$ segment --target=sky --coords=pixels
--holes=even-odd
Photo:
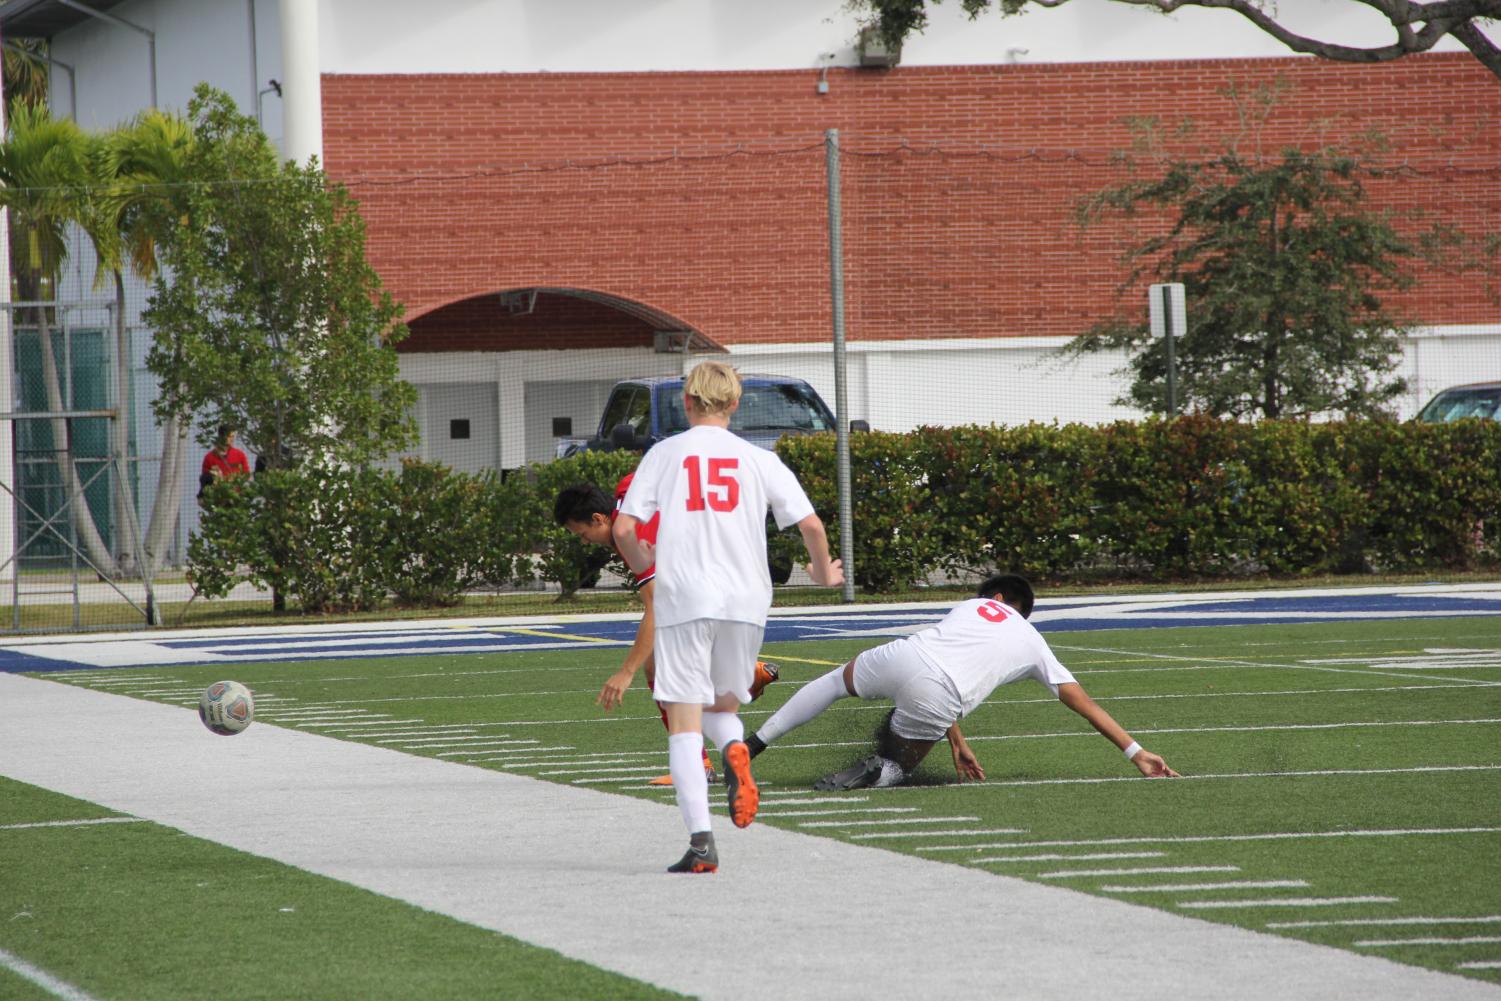
[[[420,6],[404,0],[322,0],[320,51],[325,72],[597,72],[784,69],[855,65],[858,17],[840,0],[432,0]],[[956,0],[931,5],[929,30],[908,40],[900,61],[907,66],[1286,56],[1290,51],[1234,11],[1188,9],[1169,15],[1108,0],[1074,0],[1057,9],[1037,8],[1008,19],[992,12],[970,22]],[[1391,41],[1391,26],[1358,0],[1267,0],[1288,28],[1345,44],[1379,45]],[[1458,43],[1446,41],[1439,50],[1460,51]]]

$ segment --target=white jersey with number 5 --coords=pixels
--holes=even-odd
[[[997,599],[974,598],[956,605],[937,625],[906,638],[926,663],[948,675],[960,696],[965,717],[998,686],[1030,677],[1047,686],[1056,697],[1059,684],[1073,683],[1076,679],[1057,659],[1039,632],[1018,612]]]
[[[767,563],[765,519],[769,507],[779,528],[786,528],[815,512],[796,477],[774,453],[749,443],[725,429],[710,425],[699,425],[655,445],[644,455],[620,508],[621,512],[644,522],[660,511],[655,557],[656,576],[654,606],[656,625],[672,625],[699,619],[716,619],[764,624],[771,603],[772,589]]]

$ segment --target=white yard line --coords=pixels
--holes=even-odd
[[[771,805],[763,805],[761,809],[765,816],[772,818],[803,817],[819,817],[846,814],[855,814],[859,815],[872,814],[907,813],[917,812],[919,808],[913,807],[873,807],[849,809],[814,809],[784,810]],[[785,805],[803,806],[803,803],[791,803]]]
[[[1306,880],[1249,880],[1214,882],[1170,884],[1101,885],[1095,888],[1099,891],[1113,893],[1198,892],[1214,891],[1230,889],[1271,889],[1306,888],[1310,885]]]
[[[1238,872],[1240,868],[1234,865],[1200,865],[1202,866],[1152,867],[1132,867],[1050,871],[1036,874],[1037,878],[1050,879],[1114,876],[1113,877],[1163,874],[1184,874],[1218,872]]]
[[[455,745],[468,745],[471,749],[486,745],[493,746],[518,745],[539,745],[541,741],[534,739],[524,739],[510,738],[503,736],[447,737],[440,739],[430,739],[426,737],[418,737],[415,741],[411,738],[393,738],[379,739],[374,742],[380,745],[397,744],[407,748],[432,748],[441,747],[458,750]]]
[[[1487,772],[1501,770],[1501,765],[1456,765],[1452,766],[1417,766],[1400,768],[1346,769],[1326,769],[1270,772],[1216,773],[1182,775],[1177,781],[1210,781],[1273,778],[1356,776],[1464,772]],[[1140,781],[1142,776],[1138,775],[1043,779],[988,780],[943,787],[947,789],[971,789],[1022,786],[1101,784]]]
[[[1301,907],[1342,906],[1352,904],[1377,903],[1385,904],[1398,902],[1398,898],[1386,896],[1350,896],[1319,898],[1310,897],[1292,898],[1263,898],[1232,900],[1192,901],[1178,902],[1175,906],[1185,909],[1235,909],[1265,907]]]
[[[467,751],[440,752],[437,756],[441,758],[468,758],[469,761],[459,763],[497,762],[520,765],[525,764],[552,764],[556,761],[544,761],[528,762],[524,755],[540,756],[574,754],[577,748],[569,746],[541,747],[518,748],[493,752]]]
[[[1117,1001],[1150,1001],[1171,996],[1244,1000],[1297,995],[1301,1001],[1498,1000],[1501,988],[1484,982],[1032,882],[757,824],[744,830],[716,821],[722,869],[713,877],[671,877],[660,870],[681,852],[684,830],[675,807],[260,724],[229,740],[213,736],[186,710],[14,675],[0,676],[0,774],[339,880],[659,986],[709,999],[863,1001],[871,997],[994,997],[1001,974],[1007,995],[1042,1001],[1077,998],[1088,985],[1108,984]],[[663,943],[678,941],[684,926],[701,927],[705,914],[775,914],[756,928],[757,953],[774,958],[747,975],[741,950],[693,949],[691,962]],[[871,929],[895,906],[906,916],[900,950]],[[193,791],[232,771],[237,777],[237,796],[209,801]],[[620,901],[639,901],[622,921]],[[1142,953],[1142,941],[1160,943],[1151,956]]]
[[[1412,946],[1441,946],[1501,943],[1501,936],[1468,936],[1464,937],[1424,937],[1400,939],[1357,940],[1352,944],[1357,947],[1369,947],[1374,948]]]
[[[1313,921],[1268,922],[1266,927],[1284,929],[1326,927],[1467,924],[1501,923],[1501,914],[1475,917],[1441,917],[1417,916],[1386,918],[1352,919]]]
[[[1281,724],[1249,726],[1223,726],[1133,729],[1133,733],[1158,735],[1167,734],[1224,733],[1252,733],[1290,731],[1317,731],[1356,728],[1381,728],[1501,724],[1501,718],[1468,719],[1334,722],[1330,723]],[[968,742],[1065,737],[1095,737],[1093,730],[1061,733],[1012,734],[992,736],[967,736]]]
[[[797,826],[801,828],[844,828],[858,826],[873,826],[906,825],[979,821],[980,818],[972,816],[925,816],[927,817],[870,820],[818,821],[800,822]],[[908,835],[914,832],[902,832]]]
[[[421,719],[410,719],[402,720],[372,717],[363,721],[354,721],[346,719],[308,722],[303,720],[284,720],[298,726],[307,726],[331,733],[367,728],[422,723]],[[278,724],[284,721],[281,713],[260,715],[264,722]]]
[[[87,826],[142,822],[142,818],[134,817],[106,817],[102,818],[30,822],[0,825],[0,830],[17,830],[41,828],[78,827]]]
[[[1010,834],[1023,834],[1028,832],[1023,829],[999,828],[986,828],[982,829],[959,829],[936,831],[889,833],[891,832],[857,834],[850,837],[856,840],[868,840],[898,837],[911,838],[922,836],[938,837],[943,836],[977,836],[981,835],[990,836]]]
[[[1059,644],[1057,650],[1076,651],[1162,660],[1188,662],[1194,665],[1222,665],[1243,668],[1320,672],[1340,674],[1363,674],[1398,678],[1423,677],[1404,673],[1398,670],[1359,669],[1352,667],[1338,667],[1310,661],[1269,662],[1244,659],[1158,653],[1146,651],[1132,651]],[[1466,683],[1488,684],[1461,678],[1440,678],[1444,680]]]
[[[1045,853],[1028,855],[987,857],[966,860],[975,863],[1029,863],[1043,861],[1067,861],[1071,862],[1100,860],[1162,858],[1169,853],[1160,851],[1143,851],[1141,852],[1115,852],[1074,854],[1058,853]]]
[[[945,851],[964,851],[982,848],[1007,848],[1097,846],[1136,844],[1166,844],[1282,840],[1312,838],[1436,836],[1460,834],[1488,834],[1501,833],[1501,827],[1490,826],[1451,828],[1412,828],[1329,831],[1279,832],[1231,835],[1203,835],[1063,840],[934,846],[919,847],[918,851],[936,852]]]
[[[1156,728],[1133,728],[1132,733],[1153,735],[1176,734],[1223,733],[1227,732],[1246,733],[1335,730],[1351,728],[1374,728],[1501,724],[1501,718],[1474,718],[1470,719],[1386,721],[1375,720],[1369,721],[1243,726],[1219,726]],[[1064,738],[1079,738],[1098,739],[1098,735],[1092,730],[1065,731],[966,736],[969,743]],[[868,741],[842,741],[838,742],[798,742],[776,743],[777,751],[796,749],[821,749],[850,746],[864,746]],[[1056,700],[1028,700],[1040,702],[1051,702]]]
[[[0,949],[0,965],[29,981],[55,997],[68,1001],[95,1001],[93,996],[74,986],[53,976],[46,971],[5,950]]]

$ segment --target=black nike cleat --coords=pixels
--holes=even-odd
[[[877,755],[871,755],[847,769],[824,776],[814,783],[814,789],[822,791],[848,791],[872,787],[882,774],[882,759]]]
[[[712,835],[710,835],[705,845],[701,847],[690,845],[684,856],[676,863],[668,867],[666,871],[670,873],[712,873],[717,871],[718,861]]]

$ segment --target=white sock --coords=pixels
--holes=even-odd
[[[691,731],[669,735],[668,742],[670,771],[673,778],[676,799],[689,834],[711,830],[707,780],[702,763],[703,738],[701,733]]]
[[[721,752],[728,743],[744,739],[744,726],[738,714],[733,712],[713,712],[705,711],[702,715],[702,730],[704,737],[712,742]]]
[[[873,788],[882,788],[900,784],[908,776],[898,763],[890,759],[882,758],[881,762],[882,768],[880,776],[873,784]]]
[[[813,719],[840,698],[848,696],[843,677],[843,666],[805,684],[774,714],[761,726],[755,735],[764,743],[769,745],[782,736]]]

